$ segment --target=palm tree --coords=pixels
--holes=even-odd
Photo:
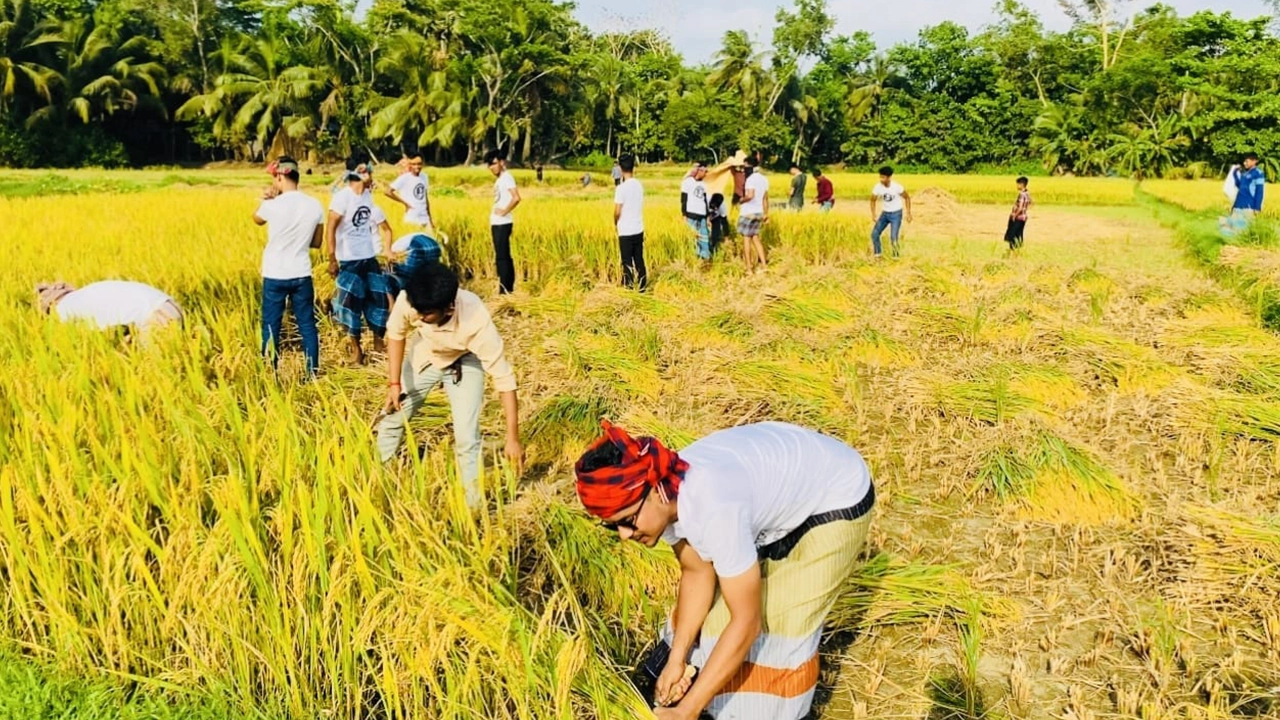
[[[873,58],[867,71],[850,79],[850,85],[847,109],[847,114],[851,123],[859,123],[869,115],[878,118],[882,98],[892,80],[896,77],[892,64],[882,55],[878,55]]]
[[[793,122],[796,128],[796,141],[794,142],[791,161],[797,164],[800,160],[802,146],[806,139],[806,130],[812,125],[820,126],[823,121],[821,107],[817,98],[804,93],[802,96],[791,101],[790,106]],[[821,130],[817,130],[809,143],[811,148],[821,134]]]
[[[390,38],[386,51],[377,62],[377,71],[398,86],[402,93],[397,97],[376,96],[367,105],[372,114],[370,136],[386,137],[400,144],[407,135],[415,134],[418,147],[438,146],[448,148],[462,136],[465,125],[464,105],[468,98],[462,88],[450,82],[446,70],[436,69],[438,48],[416,33],[404,32]]]
[[[45,63],[61,41],[52,24],[39,21],[25,0],[0,0],[0,114],[7,113],[14,102],[29,95],[48,103],[52,102],[52,85],[58,74]]]
[[[607,125],[606,153],[613,155],[613,137],[617,116],[630,114],[632,106],[631,90],[635,80],[629,69],[629,65],[621,59],[606,53],[598,53],[593,62],[594,68],[593,77],[595,82],[592,89],[596,104],[603,109]]]
[[[715,69],[708,78],[708,83],[719,90],[736,89],[742,98],[744,115],[748,107],[757,108],[770,81],[770,76],[764,66],[764,53],[757,53],[746,31],[737,30],[725,32],[722,47],[715,56]]]
[[[60,102],[46,106],[31,114],[28,124],[60,120],[65,112],[85,124],[103,119],[121,111],[133,112],[145,99],[158,99],[165,69],[157,62],[137,59],[145,52],[146,38],[137,35],[121,44],[106,27],[94,26],[89,18],[65,21],[58,30],[61,60],[56,82]]]
[[[213,91],[191,98],[178,109],[176,116],[178,120],[188,120],[200,115],[226,118],[223,109],[228,103],[236,108],[228,129],[233,133],[244,132],[263,149],[277,130],[283,130],[287,137],[298,139],[317,129],[318,123],[313,100],[325,84],[322,72],[309,66],[282,67],[282,47],[272,38],[263,38],[251,42],[246,49],[227,60],[227,65],[237,71],[223,73],[215,79]]]

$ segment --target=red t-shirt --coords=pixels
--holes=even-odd
[[[821,203],[830,202],[833,198],[833,187],[832,183],[827,177],[823,176],[818,178],[816,182],[817,188],[817,202]]]

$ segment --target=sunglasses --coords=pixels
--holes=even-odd
[[[642,494],[638,505],[636,511],[626,518],[610,522],[601,522],[603,528],[611,532],[616,532],[620,529],[625,528],[633,531],[637,529],[635,523],[650,493],[652,486],[646,486]]]

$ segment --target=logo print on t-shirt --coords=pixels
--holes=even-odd
[[[891,193],[885,193],[882,198],[884,203],[889,203],[893,201],[895,197],[895,195]]]
[[[352,225],[356,228],[360,228],[365,226],[369,222],[371,214],[371,209],[367,206],[362,206],[357,209],[352,218]]]
[[[424,199],[426,192],[426,188],[424,184],[420,183],[414,186],[413,191],[413,195],[415,199],[420,200]]]

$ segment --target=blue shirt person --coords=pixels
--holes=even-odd
[[[1258,155],[1250,153],[1243,159],[1242,168],[1236,173],[1236,181],[1237,193],[1233,206],[1233,210],[1253,211],[1261,214],[1266,180],[1264,171],[1259,165]]]

